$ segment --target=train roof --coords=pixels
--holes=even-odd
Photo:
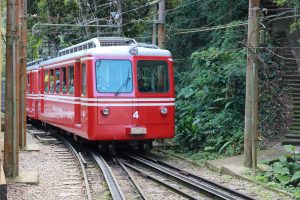
[[[38,68],[39,64],[44,60],[42,59],[38,59],[27,63],[27,70],[30,70]]]
[[[167,50],[160,49],[155,45],[141,43],[137,43],[134,39],[129,38],[113,37],[103,37],[101,38],[95,38],[63,49],[58,52],[58,56],[54,58],[47,60],[43,61],[39,58],[39,62],[36,62],[37,65],[42,66],[48,65],[67,60],[88,56],[99,56],[97,55],[106,56],[132,56],[136,55],[141,56],[163,56],[170,57],[171,53]],[[29,63],[33,63],[33,61]],[[29,68],[26,69],[30,70]]]

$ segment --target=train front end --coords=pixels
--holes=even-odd
[[[175,127],[175,99],[173,61],[169,51],[147,46],[142,46],[134,45],[120,48],[119,46],[118,53],[111,48],[112,54],[109,56],[99,56],[94,60],[95,70],[95,93],[97,96],[97,121],[94,130],[89,131],[90,136],[93,140],[104,141],[136,141],[140,143],[150,142],[155,139],[171,138],[174,137]]]

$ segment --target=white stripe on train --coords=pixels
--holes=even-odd
[[[163,102],[157,103],[121,103],[88,103],[76,101],[70,101],[57,99],[51,98],[43,98],[31,97],[27,97],[27,99],[37,100],[41,100],[43,99],[47,101],[62,102],[60,103],[76,104],[86,106],[109,106],[113,107],[116,106],[120,107],[123,106],[127,107],[138,106],[173,106],[176,104],[174,103],[167,103]]]
[[[175,101],[175,98],[100,98],[102,97],[94,98],[83,98],[79,97],[63,96],[44,95],[42,94],[37,95],[31,94],[27,94],[27,98],[32,97],[42,97],[36,99],[42,99],[43,97],[48,99],[63,100],[75,100],[88,101],[107,102],[145,102],[150,101],[159,102],[163,101],[164,102],[170,102]]]

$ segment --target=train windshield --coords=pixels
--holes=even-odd
[[[132,66],[130,61],[124,60],[97,60],[96,63],[96,88],[98,92],[105,93],[109,93],[113,92],[117,95],[120,93],[128,93],[132,92],[133,87],[132,78]]]
[[[138,76],[138,83],[139,91],[143,93],[150,92],[168,92],[169,90],[169,82],[168,69],[167,62],[163,61],[153,60],[141,60],[137,62]]]

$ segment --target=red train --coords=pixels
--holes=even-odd
[[[174,134],[175,97],[173,71],[173,62],[170,51],[159,49],[156,46],[136,43],[134,39],[126,38],[110,37],[106,38],[95,38],[79,44],[60,50],[57,57],[44,61],[38,60],[27,63],[27,99],[26,103],[27,115],[29,119],[38,120],[72,133],[76,137],[84,138],[91,141],[99,141],[100,147],[119,141],[134,141],[143,146],[150,146],[153,139],[164,138],[172,138]]]

